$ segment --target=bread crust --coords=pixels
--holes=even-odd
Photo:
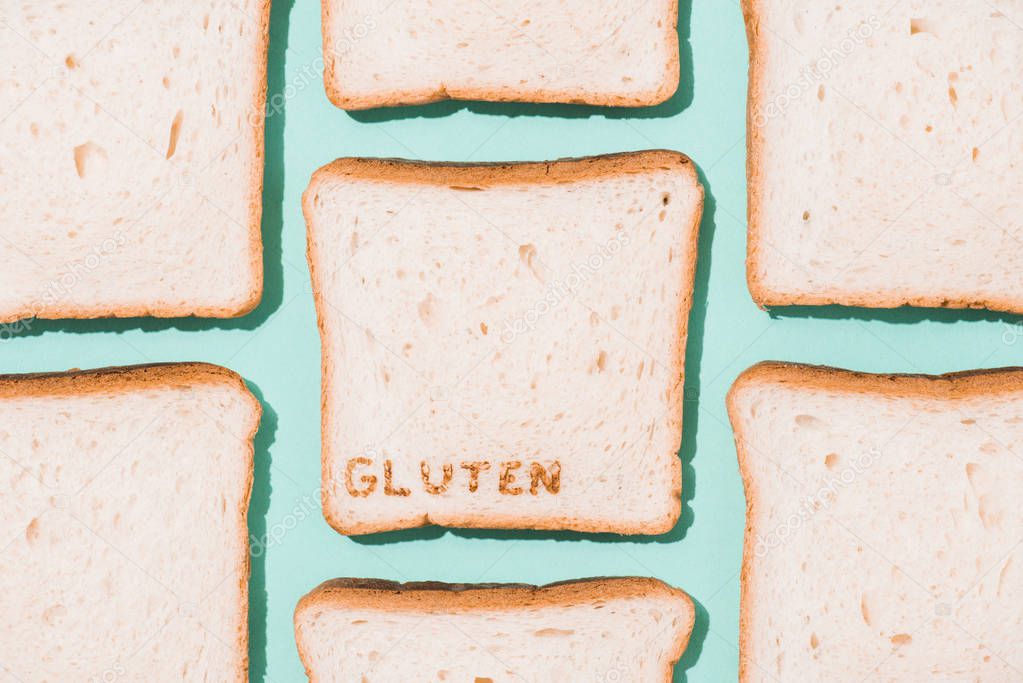
[[[35,302],[28,302],[19,309],[0,313],[0,325],[28,319],[49,320],[146,317],[165,318],[193,317],[210,318],[234,318],[246,315],[257,307],[262,298],[263,286],[263,254],[261,228],[265,146],[265,116],[259,116],[257,125],[252,125],[254,158],[248,183],[251,188],[249,204],[249,272],[254,284],[245,298],[234,303],[217,306],[196,306],[185,303],[181,305],[154,302],[146,305],[117,307],[64,305],[59,307],[36,310]],[[273,0],[261,0],[259,17],[261,44],[252,68],[258,69],[261,76],[252,104],[252,111],[264,113],[266,103],[270,13]],[[248,122],[254,117],[243,117]]]
[[[580,519],[569,517],[524,518],[520,516],[467,515],[454,524],[439,524],[453,528],[556,530],[627,535],[660,535],[672,530],[681,515],[682,484],[682,464],[677,455],[682,436],[684,397],[684,365],[689,315],[694,290],[700,226],[706,194],[691,159],[682,153],[668,150],[645,151],[541,162],[459,164],[371,158],[340,158],[315,171],[301,200],[307,228],[307,255],[321,343],[321,476],[323,483],[330,480],[331,444],[327,437],[332,414],[331,399],[335,389],[329,384],[333,361],[322,342],[326,337],[325,313],[327,305],[322,293],[323,281],[317,267],[313,247],[314,201],[321,182],[340,177],[403,184],[423,184],[473,189],[520,184],[551,185],[663,170],[682,168],[698,191],[699,197],[692,224],[685,227],[690,256],[687,268],[693,276],[685,283],[679,300],[678,321],[671,374],[679,380],[668,388],[669,419],[672,427],[672,439],[676,446],[671,458],[672,488],[670,495],[675,504],[662,520],[644,525],[623,524],[616,521]],[[398,521],[381,524],[354,523],[338,518],[330,509],[326,487],[321,487],[323,516],[333,528],[343,535],[360,535],[428,526],[438,524],[427,514],[407,516]]]
[[[754,112],[760,107],[764,96],[765,47],[760,38],[761,24],[761,0],[740,0],[747,34],[749,54],[747,112],[747,184],[748,188],[747,217],[748,228],[746,270],[748,288],[755,303],[762,308],[767,306],[768,295],[756,274],[760,248],[759,229],[762,197],[763,167],[762,155],[763,137],[760,127],[756,125]]]
[[[100,394],[114,394],[153,388],[185,388],[197,385],[227,385],[240,392],[250,404],[254,418],[244,438],[248,449],[247,479],[244,483],[243,514],[246,520],[250,503],[254,476],[254,440],[259,426],[262,409],[260,402],[248,389],[240,375],[224,367],[200,362],[164,363],[59,372],[0,375],[0,399],[48,396],[61,397]],[[248,680],[249,657],[248,652],[248,587],[251,571],[251,553],[247,551],[242,559],[243,566],[239,578],[242,599],[238,607],[240,628],[235,648],[243,661],[236,678],[237,683]],[[240,533],[244,547],[248,548],[248,526],[243,523]]]
[[[539,586],[527,584],[451,584],[439,582],[417,582],[403,583],[372,579],[342,578],[326,581],[300,599],[295,609],[293,620],[299,654],[310,680],[315,680],[313,671],[309,668],[307,654],[300,637],[299,618],[304,610],[317,607],[339,609],[374,609],[382,613],[407,611],[471,613],[477,611],[495,611],[508,612],[574,605],[593,600],[640,598],[658,596],[667,601],[682,601],[691,617],[685,628],[679,631],[664,674],[664,682],[671,682],[674,666],[686,650],[695,622],[695,606],[688,594],[657,579],[641,577],[599,577],[560,582]]]
[[[699,185],[695,166],[689,157],[679,152],[668,150],[646,150],[587,157],[565,158],[547,162],[475,163],[428,162],[391,158],[365,158],[351,157],[339,158],[314,172],[306,195],[322,179],[332,177],[343,177],[406,184],[420,184],[452,187],[471,190],[520,184],[551,185],[684,167],[690,175],[693,182]],[[311,200],[303,195],[303,209],[307,210]]]
[[[660,85],[656,90],[640,95],[624,95],[611,92],[599,93],[571,90],[518,89],[513,85],[501,90],[490,90],[468,87],[464,88],[446,87],[383,91],[370,96],[349,96],[342,91],[334,62],[329,56],[334,53],[334,38],[329,29],[332,24],[333,12],[341,0],[321,0],[321,18],[324,66],[324,83],[328,99],[337,107],[350,111],[356,111],[376,108],[428,104],[446,100],[504,102],[522,102],[544,104],[560,103],[598,106],[639,108],[662,104],[675,94],[680,84],[680,45],[677,31],[678,17],[678,1],[671,2],[664,26],[669,55]]]
[[[115,366],[86,370],[0,375],[0,398],[27,396],[61,396],[126,391],[157,386],[186,386],[203,383],[212,384],[222,383],[235,385],[251,396],[241,377],[233,371],[221,366],[199,362],[157,363],[128,366]],[[258,401],[252,397],[258,410]]]
[[[745,446],[744,421],[739,413],[738,394],[746,387],[759,384],[775,384],[798,388],[888,397],[928,398],[950,400],[1023,391],[1023,367],[976,370],[938,375],[910,374],[873,374],[821,366],[769,361],[754,365],[740,374],[731,387],[726,398],[727,410],[734,433],[738,462],[746,497],[746,519],[741,576],[739,651],[740,655],[739,678],[740,683],[750,680],[752,656],[750,639],[754,594],[752,565],[758,525],[756,520],[758,492],[749,453]]]

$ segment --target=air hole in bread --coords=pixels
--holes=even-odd
[[[429,293],[418,305],[418,312],[421,320],[428,325],[431,325],[435,320],[436,304],[436,300],[432,293]]]
[[[934,33],[932,24],[925,18],[911,18],[910,23],[910,35],[915,35],[921,33]]]
[[[73,156],[77,173],[79,177],[84,179],[90,170],[94,170],[100,161],[106,159],[107,155],[105,149],[90,141],[74,148]]]
[[[184,114],[183,110],[178,110],[172,122],[170,130],[168,146],[166,154],[166,158],[169,159],[174,155],[177,145]]]

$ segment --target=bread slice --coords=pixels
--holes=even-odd
[[[939,376],[868,375],[827,368],[767,363],[750,368],[734,385],[727,400],[748,500],[741,603],[741,681],[980,681],[996,683],[1022,680],[1023,654],[1018,641],[1023,618],[1023,508],[1019,504],[1023,472],[1023,368]]]
[[[1023,142],[1023,94],[1017,86],[1023,76],[1023,33],[1009,15],[988,3],[853,0],[836,4],[769,0],[744,0],[750,44],[748,281],[754,300],[762,306],[837,304],[885,308],[909,305],[1023,312],[1019,272],[1023,271],[1023,200],[1018,190],[1023,180],[1017,152]]]
[[[81,318],[145,316],[236,317],[256,307],[262,292],[261,201],[269,0],[191,0],[82,2],[42,1],[11,3],[0,26],[0,184],[4,192],[0,213],[0,323],[26,318]]]
[[[341,108],[353,110],[377,107],[429,103],[443,99],[573,103],[630,107],[656,105],[670,98],[679,86],[678,0],[565,0],[555,3],[544,0],[494,0],[467,4],[458,0],[442,0],[428,3],[382,2],[375,0],[322,0],[325,86],[330,100]]]
[[[299,652],[311,683],[373,683],[385,681],[449,681],[559,683],[566,681],[631,681],[637,683],[666,683],[672,680],[672,670],[684,651],[693,628],[695,612],[691,599],[684,593],[652,578],[586,579],[540,587],[517,584],[458,585],[435,583],[399,583],[344,578],[324,583],[300,600],[295,612],[295,630]]]
[[[51,374],[0,377],[0,607],[0,669],[13,681],[247,681],[247,603],[249,567],[246,520],[253,473],[253,439],[262,409],[237,375],[220,367],[190,363]]]
[[[682,419],[683,360],[703,195],[693,164],[678,152],[654,151],[578,160],[500,165],[449,165],[366,159],[341,159],[316,171],[302,201],[309,230],[309,256],[323,348],[323,506],[326,519],[343,534],[359,534],[433,524],[463,527],[556,529],[637,534],[666,533],[679,517],[681,466],[678,457]]]

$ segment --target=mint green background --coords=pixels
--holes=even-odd
[[[116,321],[33,323],[29,333],[0,345],[2,372],[43,371],[165,361],[201,360],[224,365],[241,373],[264,401],[265,414],[257,445],[257,477],[250,517],[253,534],[282,533],[278,542],[254,561],[251,597],[251,680],[304,681],[294,644],[291,615],[298,598],[323,580],[340,576],[460,582],[548,582],[599,575],[651,575],[687,590],[698,603],[697,627],[675,679],[695,682],[736,680],[738,662],[739,575],[744,521],[744,498],[723,400],[734,377],[751,364],[764,359],[792,360],[874,371],[938,372],[1016,364],[1023,347],[1023,330],[1007,319],[981,312],[912,311],[878,312],[832,308],[762,312],[752,304],[745,285],[745,98],[747,55],[743,23],[737,0],[682,1],[683,86],[672,102],[651,110],[606,110],[585,107],[441,103],[423,107],[348,115],[327,102],[320,75],[320,8],[317,0],[275,0],[271,27],[270,94],[287,94],[285,106],[268,119],[264,222],[267,287],[264,302],[254,314],[238,321]],[[557,533],[505,533],[422,530],[352,540],[339,536],[323,520],[319,510],[319,343],[305,257],[305,230],[299,199],[313,170],[343,154],[457,161],[538,160],[643,149],[670,148],[688,153],[698,165],[708,193],[686,363],[683,520],[674,532],[656,539],[621,539]],[[359,387],[352,386],[350,400],[359,400]]]

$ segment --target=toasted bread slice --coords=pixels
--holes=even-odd
[[[468,681],[558,683],[565,681],[633,681],[637,683],[667,683],[688,642],[696,618],[693,603],[686,594],[652,578],[588,579],[540,587],[521,585],[400,584],[384,581],[342,579],[326,582],[300,600],[295,613],[296,641],[310,681],[314,683],[370,683],[396,681]]]
[[[16,681],[168,681],[172,680],[247,681],[247,606],[249,567],[246,520],[253,473],[253,442],[261,407],[236,374],[219,367],[201,364],[174,364],[55,374],[0,377],[0,544],[0,612],[0,663],[5,674]]]
[[[328,96],[339,108],[354,109],[426,103],[446,99],[537,102],[555,102],[634,107],[659,104],[672,96],[679,86],[678,0],[564,0],[554,3],[543,0],[495,0],[468,4],[455,0],[443,0],[425,3],[366,0],[322,0],[324,75]]]
[[[1023,368],[939,376],[868,375],[826,368],[767,363],[748,370],[733,386],[728,401],[747,498],[747,523],[741,592],[741,681],[1019,681],[1023,654],[1019,647],[1020,607],[1023,602],[1023,510],[1018,502],[1023,473]]]
[[[692,163],[679,153],[656,151],[560,162],[467,166],[344,158],[316,171],[303,199],[309,234],[309,257],[323,347],[323,497],[325,518],[342,533],[359,534],[433,524],[463,527],[559,529],[640,534],[668,532],[680,514],[683,357],[694,275],[703,192]]]
[[[1023,78],[1023,35],[1008,6],[947,0],[900,2],[857,0],[837,4],[767,0],[743,0],[750,42],[748,279],[753,298],[761,307],[834,304],[882,308],[902,306],[979,308],[1022,313],[1023,231],[1023,167],[1017,161],[1023,141],[1023,94],[1017,85]]]
[[[261,221],[266,70],[270,0],[192,0],[81,2],[40,0],[5,4],[0,30],[0,186],[0,323],[33,317],[48,319],[146,316],[234,317],[255,308],[262,293]]]

